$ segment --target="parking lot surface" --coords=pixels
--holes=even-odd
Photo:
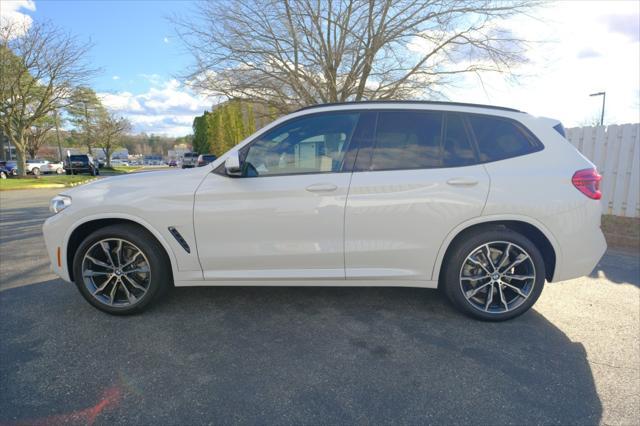
[[[515,320],[497,324],[474,321],[457,313],[437,291],[420,289],[346,288],[178,288],[146,313],[131,317],[114,317],[99,312],[85,302],[72,284],[64,283],[50,273],[40,226],[49,214],[47,204],[54,190],[0,192],[0,424],[346,424],[414,424],[437,423],[483,424],[638,424],[640,413],[640,265],[639,253],[608,252],[590,277],[547,285],[535,308]]]

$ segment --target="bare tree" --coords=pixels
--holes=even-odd
[[[528,0],[496,1],[484,0],[210,0],[196,5],[197,9],[193,15],[174,19],[179,35],[195,59],[195,65],[185,77],[188,83],[206,93],[234,98],[248,98],[265,103],[284,113],[294,107],[319,103],[374,99],[406,99],[437,95],[459,75],[474,73],[479,76],[486,72],[512,73],[512,67],[525,61],[524,52],[525,42],[500,25],[504,19],[527,12],[536,4]]]
[[[47,140],[47,136],[51,130],[53,130],[56,126],[55,118],[53,114],[49,114],[42,117],[34,122],[32,126],[26,131],[26,151],[30,158],[35,158],[39,150]]]
[[[84,63],[90,45],[80,43],[73,37],[47,23],[34,23],[27,29],[10,24],[3,25],[0,29],[0,125],[16,149],[19,175],[26,175],[25,160],[27,134],[35,122],[55,110],[67,106],[74,87],[86,81],[95,72]]]
[[[111,156],[114,150],[121,144],[121,140],[124,135],[130,131],[132,126],[128,120],[122,117],[118,117],[111,113],[106,113],[101,119],[98,124],[96,141],[98,146],[103,150],[107,161],[106,166],[110,168],[111,166]]]

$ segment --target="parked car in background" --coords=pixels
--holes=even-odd
[[[17,165],[16,161],[9,160],[11,161],[0,161],[0,167],[4,169],[6,174],[7,174],[7,177],[17,176],[18,172],[17,171]]]
[[[198,156],[197,161],[197,167],[201,167],[211,163],[217,159],[217,157],[213,154],[202,154]]]
[[[182,163],[182,167],[183,169],[187,168],[191,168],[195,167],[197,162],[198,156],[198,154],[194,152],[188,152],[183,155]]]
[[[112,159],[111,162],[111,166],[122,166],[127,167],[129,166],[129,162],[127,160],[117,159]]]
[[[26,169],[28,174],[32,174],[37,176],[44,172],[48,167],[48,161],[41,159],[26,159]]]
[[[13,176],[9,171],[9,170],[4,167],[4,166],[0,164],[0,179],[6,179]]]
[[[99,170],[98,163],[94,160],[92,156],[85,154],[77,154],[66,157],[64,167],[67,175],[85,173],[89,174],[93,176],[99,175]]]
[[[177,167],[178,165],[177,161],[175,160],[171,160],[168,162],[168,166],[171,167]]]
[[[44,168],[42,170],[43,173],[62,174],[65,172],[64,165],[65,164],[61,161],[57,162],[51,162],[47,161]]]

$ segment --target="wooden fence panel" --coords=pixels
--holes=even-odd
[[[626,124],[620,125],[586,127],[567,129],[567,137],[569,141],[573,145],[596,165],[603,176],[603,181],[601,187],[603,195],[602,200],[604,213],[630,217],[640,217],[640,124]]]

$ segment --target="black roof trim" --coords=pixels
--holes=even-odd
[[[438,101],[405,100],[369,100],[367,101],[355,101],[318,104],[304,107],[294,111],[297,112],[317,108],[330,106],[370,104],[383,104],[388,103],[399,104],[413,104],[455,106],[484,108],[514,112],[524,112],[519,110],[511,108],[490,105],[469,103]]]

